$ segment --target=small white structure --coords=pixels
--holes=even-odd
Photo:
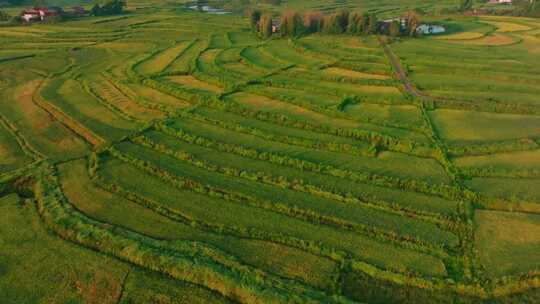
[[[440,25],[426,24],[422,24],[416,28],[416,32],[420,34],[427,35],[434,34],[438,34],[446,32],[446,28]]]
[[[513,0],[490,0],[489,3],[498,4],[512,4]]]

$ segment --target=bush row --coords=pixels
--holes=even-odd
[[[460,171],[462,175],[468,178],[479,177],[484,177],[507,178],[540,178],[540,169],[507,169],[490,166],[489,167],[477,168],[461,168]]]
[[[398,178],[371,174],[364,172],[353,172],[337,168],[331,166],[307,161],[299,159],[267,152],[263,152],[237,145],[223,143],[187,133],[180,129],[170,127],[162,123],[158,123],[154,126],[157,130],[178,138],[184,141],[220,151],[237,154],[245,157],[267,161],[280,165],[288,166],[302,170],[307,170],[347,179],[358,182],[369,183],[379,186],[391,188],[398,188],[411,191],[437,195],[446,198],[459,200],[466,196],[464,192],[454,187],[442,184],[428,184],[424,182],[415,180],[403,180]]]
[[[422,103],[421,108],[420,106],[422,117],[426,126],[428,126],[427,129],[428,130],[427,135],[435,144],[437,152],[435,159],[444,167],[447,174],[451,177],[453,181],[459,184],[460,180],[459,172],[454,165],[450,160],[446,149],[446,145],[440,138],[436,131],[435,127],[432,122],[430,117],[428,114],[426,109]]]
[[[536,141],[531,138],[522,138],[522,139],[503,141],[494,143],[480,144],[470,144],[458,146],[452,146],[448,147],[448,152],[450,156],[458,157],[461,156],[469,156],[486,155],[500,153],[521,151],[538,149],[540,146]]]
[[[353,196],[346,197],[340,194],[326,191],[316,186],[297,181],[292,182],[285,177],[276,177],[264,172],[252,172],[229,167],[219,166],[197,158],[184,151],[175,151],[142,136],[132,140],[137,143],[195,166],[213,172],[217,172],[229,176],[238,177],[257,182],[269,184],[277,187],[299,191],[334,200],[341,203],[360,204],[379,210],[390,212],[408,217],[414,217],[420,220],[432,221],[442,226],[458,225],[442,218],[435,218],[412,212],[407,212],[399,207],[394,209],[388,208],[388,204],[380,202],[374,203],[366,203]],[[390,230],[383,230],[352,222],[331,216],[322,215],[316,212],[280,203],[266,202],[245,195],[243,196],[253,201],[252,205],[259,208],[272,210],[293,217],[297,217],[318,224],[324,224],[362,233],[383,241],[391,241],[401,243],[401,245],[415,250],[445,256],[441,251],[444,244],[432,244],[409,235],[400,234]],[[221,192],[228,192],[220,189]]]
[[[156,271],[169,275],[174,278],[205,286],[230,298],[249,303],[300,303],[305,301],[319,303],[347,303],[344,298],[331,298],[319,292],[289,280],[285,280],[272,276],[252,267],[240,264],[236,259],[199,242],[183,241],[168,242],[155,240],[139,234],[116,227],[111,227],[86,217],[77,211],[66,202],[52,170],[46,170],[40,177],[35,189],[39,212],[46,226],[62,238],[116,257],[122,260]]]
[[[509,103],[501,102],[496,100],[476,99],[469,101],[465,101],[435,97],[435,108],[443,108],[463,110],[499,113],[507,113],[529,115],[540,115],[540,106],[517,103]]]

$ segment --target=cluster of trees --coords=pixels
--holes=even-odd
[[[297,37],[302,35],[320,32],[327,34],[342,34],[346,33],[359,35],[380,34],[389,35],[395,37],[403,35],[412,36],[416,35],[416,28],[420,24],[418,12],[412,10],[406,17],[399,20],[380,22],[375,14],[352,12],[345,10],[341,10],[325,16],[321,11],[309,11],[301,15],[300,13],[292,11],[285,11],[279,18],[279,31],[273,22],[273,16],[269,13],[264,14],[257,10],[252,10],[247,13],[253,30],[259,32],[262,37],[267,38],[271,36],[274,32],[279,32],[280,36],[285,37]]]
[[[473,6],[473,0],[462,0],[459,7],[458,11],[462,12],[469,11]]]
[[[126,2],[122,0],[112,0],[102,5],[96,4],[95,4],[90,11],[90,15],[93,16],[102,16],[115,15],[122,14],[124,9],[126,5]]]
[[[517,12],[520,15],[534,17],[540,17],[540,1],[538,0],[517,0],[515,4],[514,5],[518,7]]]
[[[8,14],[2,11],[0,11],[0,21],[7,21],[11,20],[11,16]]]

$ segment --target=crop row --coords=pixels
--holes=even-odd
[[[150,79],[142,79],[142,84],[196,104],[206,105],[213,108],[264,121],[284,126],[311,131],[343,137],[356,139],[373,143],[375,147],[381,147],[388,150],[423,157],[433,158],[438,157],[432,147],[407,139],[402,139],[382,133],[367,130],[348,128],[333,127],[328,125],[314,124],[309,122],[298,120],[282,114],[276,114],[268,112],[251,110],[237,103],[225,102],[220,101],[218,97],[198,94],[185,88],[174,87],[166,83]]]
[[[115,105],[119,96],[115,96],[119,92],[113,92],[111,88],[107,88],[105,84],[99,84],[94,82],[90,85],[84,81],[82,81],[81,84],[84,89],[90,94],[101,104],[119,116],[126,120],[136,122],[140,122],[140,120],[125,112]]]
[[[214,119],[192,112],[194,111],[187,112],[179,113],[180,117],[188,118],[212,124],[233,131],[256,136],[266,140],[274,141],[297,146],[334,152],[340,152],[354,155],[375,156],[377,153],[375,146],[365,147],[357,145],[323,141],[312,140],[304,138],[284,135],[280,135],[270,132],[255,128],[249,127],[223,120]]]
[[[146,201],[157,202],[153,204],[180,216],[187,223],[195,221],[217,233],[226,233],[239,237],[265,240],[293,247],[338,261],[354,257],[386,269],[420,275],[444,276],[446,272],[440,260],[434,256],[408,248],[408,246],[419,247],[412,243],[395,242],[387,239],[383,241],[371,238],[350,230],[338,229],[329,225],[313,223],[275,211],[259,208],[246,202],[236,202],[233,197],[238,197],[237,191],[206,191],[208,188],[193,179],[182,178],[146,161],[112,149],[105,154],[105,164],[99,171],[106,179],[111,181]],[[127,172],[139,172],[136,180],[144,181],[145,185],[134,185],[121,179],[116,170]],[[140,188],[146,189],[154,184],[160,188],[149,192]],[[376,256],[371,256],[375,252],[384,252]],[[395,256],[401,256],[403,260],[396,260]],[[445,259],[453,259],[453,257],[446,255]],[[420,264],[417,259],[423,259]],[[120,166],[119,161],[125,164]]]
[[[182,241],[169,242],[159,241],[116,227],[110,227],[87,217],[77,211],[67,203],[58,185],[58,181],[51,172],[44,172],[36,186],[36,196],[38,203],[38,210],[46,226],[62,238],[116,257],[122,260],[169,275],[177,279],[205,286],[222,294],[227,297],[241,300],[242,302],[267,303],[300,302],[306,301],[321,302],[336,302],[346,303],[345,299],[330,299],[323,294],[293,281],[281,279],[240,263],[234,258],[198,242]]]
[[[1,114],[0,115],[0,124],[4,126],[17,142],[23,152],[28,156],[35,160],[45,159],[46,157],[38,151],[33,148],[24,137],[20,134],[20,130]]]
[[[83,138],[89,143],[95,147],[98,147],[105,143],[105,140],[103,139],[85,126],[71,117],[55,106],[48,102],[44,100],[40,93],[39,94],[39,88],[36,94],[35,93],[34,99],[35,103],[59,121],[65,126]],[[40,87],[46,86],[46,82],[42,83]]]
[[[236,145],[223,143],[187,133],[179,129],[170,127],[163,123],[156,123],[155,128],[160,131],[188,142],[230,153],[236,154],[250,158],[258,159],[267,161],[281,165],[293,167],[302,170],[307,170],[326,174],[359,182],[363,182],[372,183],[383,187],[398,188],[418,192],[437,195],[446,198],[459,200],[475,194],[462,191],[454,187],[441,184],[437,185],[430,185],[424,182],[412,180],[408,181],[386,176],[379,176],[374,174],[354,172],[342,169],[335,168],[328,165],[324,165],[286,156],[279,155],[274,153],[263,152]]]
[[[499,113],[506,113],[528,115],[540,115],[540,107],[535,105],[515,103],[507,103],[499,101],[475,98],[474,100],[466,101],[436,97],[431,97],[434,101],[434,105],[436,108],[440,108],[464,110]]]
[[[171,116],[176,116],[176,111],[170,107],[166,105],[161,104],[152,102],[140,96],[135,93],[128,87],[123,83],[112,78],[113,77],[108,77],[107,80],[108,82],[124,95],[140,104],[145,107],[151,109],[158,110],[162,112],[166,113]]]
[[[508,152],[512,152],[538,149],[540,146],[534,139],[530,138],[520,138],[520,139],[496,142],[495,143],[477,144],[471,144],[456,146],[457,145],[452,145],[447,148],[447,150],[450,156],[475,156],[492,154]]]
[[[326,191],[316,186],[304,183],[300,181],[290,181],[285,177],[279,176],[273,176],[265,172],[251,172],[248,170],[240,170],[232,167],[220,166],[198,158],[184,151],[173,150],[166,146],[155,142],[146,137],[143,136],[133,139],[134,142],[175,158],[196,167],[228,176],[232,178],[240,178],[255,182],[267,184],[284,189],[289,189],[320,197],[331,201],[353,205],[357,204],[359,208],[370,207],[365,209],[365,213],[372,213],[369,209],[379,211],[388,212],[393,215],[404,216],[404,220],[412,217],[416,220],[422,220],[433,221],[438,224],[448,226],[454,225],[459,226],[454,223],[440,218],[434,218],[424,215],[397,209],[389,209],[382,204],[372,203],[365,203],[354,197],[347,197],[343,195]],[[374,227],[369,227],[363,224],[357,224],[344,219],[346,216],[340,216],[338,212],[330,216],[321,214],[323,209],[317,210],[319,204],[314,202],[306,205],[308,207],[301,207],[301,203],[291,207],[284,200],[283,203],[277,203],[278,207],[277,212],[281,212],[293,217],[304,214],[304,218],[319,223],[337,226],[346,229],[351,229],[385,239],[411,242],[428,247],[431,247],[415,237],[398,235],[390,229],[390,224],[386,226],[384,231]],[[343,206],[338,204],[336,210],[341,210]],[[259,203],[261,208],[266,203]]]

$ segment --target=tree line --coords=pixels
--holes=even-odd
[[[122,0],[110,0],[102,5],[96,4],[91,8],[90,13],[91,16],[102,16],[115,15],[122,14],[124,9],[126,5],[126,2]]]
[[[414,36],[417,34],[416,30],[420,23],[420,19],[418,13],[414,11],[409,12],[405,17],[397,19],[385,21],[380,21],[375,13],[363,13],[355,11],[340,10],[328,15],[323,14],[321,11],[308,11],[302,14],[295,11],[286,11],[280,16],[276,18],[270,13],[264,13],[259,10],[251,10],[247,12],[252,30],[259,33],[262,38],[269,38],[274,34],[278,34],[282,37],[297,37],[313,33],[336,34],[368,35],[373,34],[382,34],[394,37],[403,36]]]

